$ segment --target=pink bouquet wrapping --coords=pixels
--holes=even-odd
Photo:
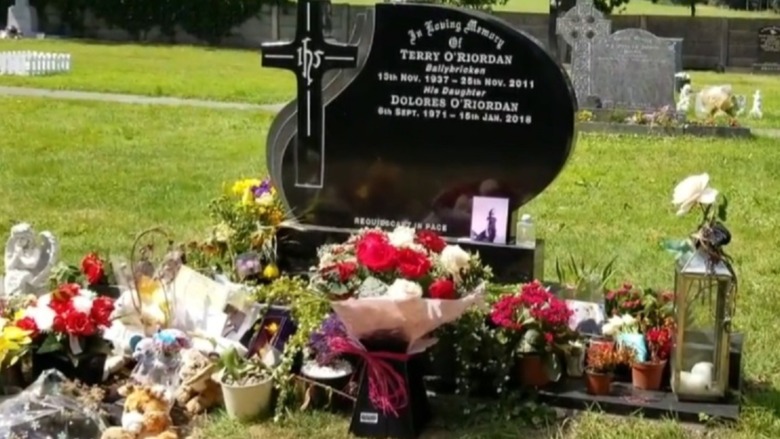
[[[484,285],[491,276],[490,269],[482,264],[478,255],[472,255],[456,245],[447,245],[436,233],[400,227],[389,233],[374,229],[363,230],[350,238],[346,243],[325,246],[319,250],[319,264],[312,277],[312,287],[331,298],[332,309],[343,323],[350,338],[336,338],[328,341],[333,355],[354,355],[363,359],[368,376],[370,398],[375,407],[385,413],[395,413],[409,402],[404,379],[392,366],[392,362],[402,362],[432,346],[437,341],[429,335],[441,325],[455,321],[471,306],[483,304]]]

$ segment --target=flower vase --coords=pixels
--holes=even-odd
[[[585,365],[585,349],[572,349],[565,352],[566,370],[567,376],[572,377],[582,377],[584,373]]]
[[[64,356],[57,353],[48,353],[42,354],[34,353],[32,356],[32,372],[33,380],[37,379],[44,371],[51,369],[55,369],[62,373],[65,377],[71,380],[78,380],[87,385],[97,385],[103,381],[105,364],[107,357],[105,354],[95,354],[83,359],[76,366]]]
[[[666,360],[663,361],[634,363],[632,366],[632,381],[633,387],[642,390],[660,390],[663,378],[663,374],[666,366]]]
[[[644,362],[647,358],[647,347],[644,335],[637,333],[624,333],[618,335],[617,341],[619,345],[632,350],[634,353],[634,362]]]
[[[551,380],[547,373],[543,357],[538,354],[525,354],[518,359],[517,368],[520,384],[525,387],[542,387],[548,384]]]

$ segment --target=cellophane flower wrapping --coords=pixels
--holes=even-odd
[[[67,379],[57,370],[49,370],[40,375],[37,380],[21,393],[0,403],[0,437],[7,439],[98,439],[107,426],[98,413],[85,407],[83,403],[63,393],[62,385]]]
[[[332,299],[332,308],[344,324],[348,334],[365,345],[370,340],[371,347],[365,346],[370,350],[378,349],[383,339],[396,347],[405,346],[407,352],[420,352],[436,342],[425,337],[441,325],[457,320],[471,305],[482,304],[485,284],[492,275],[489,267],[484,266],[477,254],[470,254],[457,245],[449,245],[433,231],[399,227],[391,232],[374,229],[365,229],[352,236],[345,243],[325,246],[319,250],[319,263],[312,276],[312,287]]]

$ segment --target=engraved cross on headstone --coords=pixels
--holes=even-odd
[[[598,39],[609,36],[611,31],[611,22],[604,18],[603,14],[595,8],[593,0],[578,0],[575,6],[557,20],[557,31],[572,48],[571,61],[571,75],[573,80],[578,103],[582,106],[588,97],[594,95],[592,75],[593,47]]]
[[[293,71],[297,77],[297,118],[298,124],[294,154],[295,166],[295,183],[296,187],[322,188],[324,183],[325,149],[325,127],[322,89],[323,75],[327,70],[343,68],[354,68],[357,64],[357,47],[339,44],[326,41],[323,29],[323,0],[298,0],[296,34],[293,42],[266,43],[262,45],[262,66],[280,68]],[[304,162],[318,161],[317,171],[313,174],[302,175],[300,168]]]

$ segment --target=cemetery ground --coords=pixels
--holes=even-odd
[[[290,72],[260,67],[260,57],[258,51],[213,49],[189,46],[161,46],[130,44],[101,44],[81,41],[49,40],[0,40],[0,51],[25,50],[71,53],[73,58],[73,71],[69,74],[35,77],[0,76],[0,86],[11,86],[169,97],[192,98],[220,101],[262,104],[285,102],[293,97],[294,77]],[[780,128],[780,82],[777,76],[756,75],[743,72],[720,74],[709,72],[691,72],[694,90],[709,85],[732,84],[736,94],[742,94],[750,98],[756,89],[762,90],[764,118],[760,120],[741,119],[742,123],[750,127],[767,128]]]
[[[692,428],[669,421],[654,422],[589,413],[529,431],[530,426],[545,421],[544,412],[519,405],[513,410],[500,409],[492,402],[467,402],[472,415],[464,417],[458,404],[438,405],[446,413],[423,438],[497,439],[522,437],[579,439],[780,438],[780,353],[774,344],[780,336],[780,303],[775,292],[780,276],[774,256],[780,243],[776,211],[780,210],[778,167],[780,152],[774,139],[760,137],[750,140],[582,135],[566,169],[547,191],[524,208],[536,218],[539,233],[547,239],[546,277],[553,280],[555,259],[573,255],[595,264],[617,256],[617,278],[645,286],[670,287],[672,283],[672,257],[661,250],[658,243],[667,236],[680,237],[691,231],[692,223],[674,216],[670,192],[681,176],[707,171],[731,201],[729,222],[735,237],[730,249],[741,279],[735,327],[746,334],[746,364],[747,390],[741,421],[728,430],[713,419],[708,429]],[[0,219],[8,226],[16,220],[30,220],[40,229],[52,229],[60,237],[65,260],[75,260],[90,249],[126,253],[135,233],[152,226],[166,226],[178,240],[203,237],[207,223],[206,205],[227,181],[264,172],[263,146],[272,114],[250,111],[224,110],[0,97],[0,104],[6,109],[0,123],[3,139],[0,148]],[[203,419],[199,438],[304,438],[333,439],[345,437],[348,421],[345,415],[298,414],[282,425],[264,424],[241,426],[216,413]],[[526,415],[508,421],[503,417],[513,412]],[[765,113],[769,114],[771,94],[767,93]]]
[[[616,10],[612,14],[634,15],[690,16],[690,8],[687,3],[675,4],[668,0],[655,2],[648,0],[631,0],[624,9]],[[736,10],[701,4],[696,5],[696,17],[703,17],[761,18],[775,17],[778,15],[770,11],[758,11]],[[535,13],[547,14],[549,10],[549,0],[509,0],[506,4],[493,8],[500,11]],[[334,3],[347,3],[357,5],[374,5],[374,0],[338,0]]]

